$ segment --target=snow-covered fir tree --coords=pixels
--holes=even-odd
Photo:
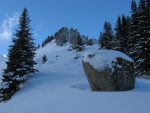
[[[24,9],[22,14],[19,19],[19,23],[18,28],[12,42],[12,44],[9,49],[8,57],[8,61],[6,62],[7,66],[3,73],[2,84],[0,91],[0,101],[6,101],[10,99],[16,91],[18,91],[25,82],[26,82],[27,76],[28,75],[37,71],[34,67],[36,63],[33,58],[34,58],[35,54],[35,45],[33,41],[34,40],[32,36],[31,29],[29,25],[30,21],[27,9]]]
[[[139,24],[138,19],[138,14],[137,9],[138,11],[137,6],[137,5],[135,1],[136,0],[132,0],[131,7],[131,14],[132,12],[131,19],[131,23],[130,24],[128,38],[129,38],[128,43],[128,49],[129,47],[128,55],[133,58],[135,56],[133,51],[134,51],[135,44],[136,44],[139,37],[139,35],[137,31],[139,27],[138,22]]]
[[[82,51],[84,48],[81,36],[80,37],[80,33],[75,39],[71,46],[72,48],[73,49],[77,51]]]
[[[113,33],[112,27],[110,23],[111,22],[105,22],[103,30],[104,31],[100,33],[99,44],[100,42],[100,48],[103,49],[112,49],[112,45]]]
[[[150,74],[150,68],[149,70],[150,64],[150,19],[149,14],[150,16],[150,11],[149,0],[140,0],[139,6],[138,9],[138,23],[139,21],[138,26],[139,26],[137,30],[139,37],[137,40],[135,45],[133,49],[134,56],[135,62],[135,66],[137,74],[137,75],[146,74]]]
[[[66,44],[67,40],[67,39],[69,35],[68,36],[69,32],[69,31],[67,27],[61,27],[63,28],[59,29],[59,31],[55,33],[54,37],[56,40],[56,44],[59,46],[63,46],[65,42]]]
[[[113,39],[112,43],[113,47],[111,47],[115,50],[122,51],[122,43],[121,38],[122,40],[122,25],[120,15],[117,20],[116,26],[115,29],[115,37]]]
[[[56,38],[56,43],[58,46],[62,46],[66,43],[69,42],[67,43],[73,44],[76,39],[78,36],[79,34],[80,36],[80,34],[77,29],[70,28],[70,29],[66,27],[62,27],[59,31],[58,29],[58,32],[55,33],[54,38],[55,40]]]
[[[125,17],[123,14],[122,19],[119,15],[116,25],[115,32],[115,38],[114,38],[112,43],[113,45],[113,49],[116,50],[120,51],[127,54],[128,52],[128,42],[129,38],[128,37],[129,33],[130,19],[129,17]]]
[[[127,17],[123,15],[122,18],[122,43],[121,47],[122,45],[121,49],[122,47],[122,52],[128,54],[130,49],[129,47],[128,49],[128,45],[129,37],[128,38],[129,33],[130,21],[130,17]]]

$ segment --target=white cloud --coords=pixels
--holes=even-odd
[[[3,57],[7,58],[7,55],[3,55]]]
[[[8,31],[4,30],[0,35],[1,40],[6,40],[10,39],[11,35],[12,35],[11,31]]]
[[[14,13],[13,15],[5,19],[0,26],[0,41],[6,41],[12,38],[12,34],[14,34],[12,32],[14,27],[18,24],[18,13]]]

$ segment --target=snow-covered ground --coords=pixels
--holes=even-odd
[[[88,82],[82,67],[82,63],[83,55],[89,51],[94,51],[98,49],[98,45],[90,46],[84,48],[86,49],[82,52],[68,51],[69,45],[63,47],[59,47],[52,43],[45,47],[38,50],[37,53],[36,59],[38,63],[37,67],[40,72],[32,76],[27,84],[20,91],[15,94],[11,100],[6,103],[0,103],[0,113],[150,113],[150,80],[138,79],[136,81],[135,89],[130,91],[124,92],[91,92],[89,88]],[[48,58],[48,62],[45,64],[41,63],[42,58],[45,53]]]

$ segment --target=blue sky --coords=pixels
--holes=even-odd
[[[33,27],[34,38],[36,39],[36,43],[39,43],[45,39],[48,35],[52,35],[53,34],[60,28],[64,26],[69,27],[77,28],[80,32],[82,34],[86,35],[90,37],[98,38],[100,31],[102,30],[104,21],[110,21],[114,27],[117,17],[118,16],[123,14],[128,15],[130,15],[130,6],[131,0],[8,0],[1,0],[0,7],[0,54],[7,54],[8,45],[10,44],[12,36],[16,27],[17,22],[17,18],[25,6],[29,11],[30,17],[32,21],[31,24],[32,29]]]

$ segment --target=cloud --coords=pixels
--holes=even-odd
[[[12,34],[12,32],[14,27],[18,24],[18,13],[14,13],[12,16],[8,17],[4,20],[0,26],[0,41],[6,41],[11,39],[12,37],[13,32]]]

